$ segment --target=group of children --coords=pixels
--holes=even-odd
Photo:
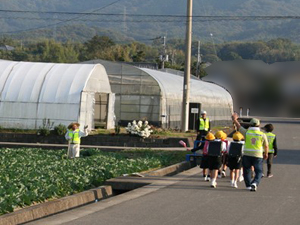
[[[230,170],[230,185],[234,188],[238,188],[238,181],[243,182],[242,161],[242,156],[245,142],[244,141],[244,137],[241,132],[236,131],[233,135],[231,142],[227,140],[227,135],[224,131],[219,131],[214,134],[210,132],[205,136],[205,141],[197,147],[190,150],[193,152],[202,149],[203,155],[200,167],[203,169],[203,176],[205,181],[211,181],[211,187],[216,188],[217,186],[217,178],[226,177],[226,170],[228,166]],[[276,136],[272,132],[274,128],[272,124],[267,124],[263,129],[266,133],[266,135],[269,141],[269,156],[267,162],[267,177],[272,177],[273,176],[271,172],[273,158],[277,156],[277,151]]]

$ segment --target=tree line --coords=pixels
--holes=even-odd
[[[59,42],[49,39],[42,40],[30,43],[23,44],[16,40],[4,37],[0,41],[0,58],[8,60],[21,61],[46,62],[61,63],[74,63],[87,61],[96,59],[100,59],[112,61],[131,62],[147,62],[160,64],[159,56],[162,51],[162,44],[160,40],[156,40],[150,45],[138,42],[133,42],[124,44],[116,42],[107,36],[100,36],[96,35],[85,43],[75,42]],[[296,61],[300,60],[300,45],[294,43],[287,39],[279,38],[267,41],[245,42],[228,42],[219,44],[205,43],[201,46],[201,53],[202,63],[200,72],[201,76],[205,76],[204,66],[206,62],[212,63],[218,61],[224,61],[240,59],[257,60],[261,60],[267,63],[271,63],[283,61]],[[165,63],[165,67],[180,70],[184,70],[184,48],[185,50],[184,40],[180,39],[172,39],[167,41],[166,51],[169,56],[169,61]],[[192,53],[192,73],[195,74],[197,65],[197,42],[193,42]],[[14,47],[14,50],[3,48],[7,45]]]

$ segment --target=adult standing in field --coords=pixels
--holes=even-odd
[[[201,111],[201,115],[199,119],[196,124],[197,130],[197,140],[204,140],[206,135],[207,135],[211,128],[211,124],[210,120],[207,116],[207,112],[203,110]]]
[[[80,156],[80,147],[81,137],[85,137],[88,136],[88,129],[87,131],[88,126],[84,126],[84,131],[80,131],[79,126],[80,128],[80,124],[76,122],[73,123],[72,123],[68,126],[68,130],[65,136],[66,140],[68,140],[69,145],[68,146],[68,155],[67,153],[68,158],[76,158]]]
[[[243,155],[242,160],[245,184],[247,189],[251,191],[256,191],[262,177],[263,159],[268,159],[268,151],[269,149],[268,144],[268,140],[265,134],[259,129],[260,122],[257,118],[252,118],[250,122],[250,126],[248,130],[242,127],[238,121],[238,116],[235,112],[232,116],[233,123],[234,123],[239,131],[244,135],[245,139],[245,143]],[[253,180],[251,180],[251,168],[253,165],[255,172],[255,176]]]

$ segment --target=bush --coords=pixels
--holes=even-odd
[[[117,136],[120,132],[120,128],[121,130],[120,125],[115,125],[115,133]]]
[[[45,128],[39,128],[37,132],[37,135],[44,136],[49,136],[50,134],[50,130],[49,130]]]
[[[64,136],[65,135],[67,131],[67,127],[65,125],[61,124],[60,124],[54,127],[54,129],[55,133],[60,136]]]
[[[40,129],[37,130],[37,135],[46,136],[50,135],[51,129],[53,128],[54,122],[51,122],[50,119],[45,119],[47,118],[43,119],[43,126],[38,128]]]

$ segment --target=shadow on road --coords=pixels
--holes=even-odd
[[[292,165],[290,164],[296,165],[300,165],[300,150],[279,150],[277,158],[276,157],[273,161],[273,164],[283,164]]]

